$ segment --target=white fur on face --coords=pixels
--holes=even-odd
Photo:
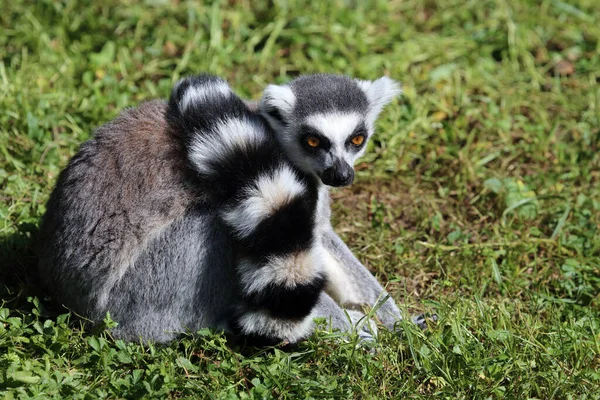
[[[393,80],[387,77],[383,77],[373,81],[355,80],[365,94],[369,102],[368,121],[371,126],[373,125],[377,117],[385,105],[386,105],[394,98],[402,93],[400,84]]]
[[[224,82],[208,82],[200,86],[191,86],[187,88],[179,104],[179,109],[182,114],[192,105],[204,103],[217,96],[226,96],[232,93],[230,87]]]
[[[332,142],[332,145],[337,146],[344,146],[350,134],[351,134],[361,121],[361,115],[358,113],[350,113],[332,112],[334,113],[315,114],[308,116],[305,123],[319,131]]]
[[[288,204],[296,198],[304,193],[305,187],[298,179],[293,170],[289,167],[284,165],[269,174],[263,174],[245,190],[244,199],[234,207],[224,212],[222,215],[224,219],[234,230],[238,236],[244,238],[251,235],[260,222],[272,215],[279,209]]]
[[[346,147],[346,143],[349,137],[364,118],[358,113],[351,113],[331,112],[333,113],[313,114],[306,118],[306,124],[314,128],[320,132],[331,141],[331,152],[334,158],[343,158],[349,165],[353,165],[355,160],[358,156],[347,151]]]
[[[242,334],[249,335],[253,334],[270,337],[277,337],[292,343],[294,343],[307,337],[311,334],[314,326],[312,313],[301,320],[292,320],[278,319],[271,316],[266,311],[251,311],[243,314],[238,321]]]
[[[244,119],[231,118],[224,121],[221,121],[213,127],[213,134],[195,134],[189,150],[189,158],[198,170],[204,173],[209,173],[214,172],[213,167],[210,165],[221,160],[226,160],[231,157],[233,152],[237,150],[246,150],[259,147],[263,142],[267,140],[267,135],[264,129],[261,125],[252,123],[250,120]]]

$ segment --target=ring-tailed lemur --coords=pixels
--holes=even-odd
[[[123,112],[118,118],[98,129],[94,138],[84,144],[63,173],[49,201],[40,232],[40,273],[59,301],[92,320],[100,321],[108,310],[119,325],[113,333],[125,339],[170,340],[180,332],[205,327],[223,328],[270,342],[284,340],[295,342],[312,332],[312,317],[325,317],[335,329],[350,330],[346,311],[329,295],[320,291],[325,271],[328,290],[339,302],[345,302],[339,286],[347,283],[354,292],[351,304],[374,304],[384,290],[330,229],[326,196],[309,171],[281,156],[280,148],[268,126],[239,100],[222,80],[206,77],[182,81],[175,88],[169,105],[157,100]],[[399,314],[390,299],[380,308],[381,320],[390,327]],[[347,312],[354,324],[363,314],[351,309]],[[366,327],[359,333],[369,337]],[[287,228],[295,221],[292,232]],[[334,261],[339,269],[330,268]]]

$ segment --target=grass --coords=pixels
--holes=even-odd
[[[0,392],[4,398],[303,398],[600,399],[600,17],[600,7],[595,0],[561,1],[476,0],[284,2],[215,1],[202,5],[184,1],[19,1],[3,3],[0,24]],[[334,220],[342,237],[388,288],[407,313],[436,312],[440,320],[423,333],[407,323],[401,336],[383,331],[374,351],[367,351],[323,331],[291,351],[233,348],[223,337],[205,330],[161,348],[114,341],[104,332],[84,332],[74,316],[57,307],[40,291],[35,273],[36,257],[32,242],[47,199],[59,173],[93,129],[147,98],[166,97],[175,79],[202,70],[222,75],[244,96],[257,98],[267,83],[281,83],[303,73],[332,72],[373,79],[385,74],[404,82],[405,96],[384,110],[368,154],[361,160],[356,185],[334,193]]]

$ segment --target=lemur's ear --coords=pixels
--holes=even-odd
[[[403,92],[399,83],[385,76],[374,81],[370,81],[356,80],[358,85],[365,93],[369,102],[369,107],[368,118],[371,123],[373,123],[383,108],[385,106],[394,98]]]
[[[268,85],[264,92],[259,104],[260,111],[272,124],[274,123],[283,127],[287,124],[296,103],[296,97],[289,86]]]

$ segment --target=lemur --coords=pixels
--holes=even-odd
[[[374,82],[356,81],[343,77],[321,75],[297,79],[287,86],[268,86],[257,111],[238,98],[223,80],[208,76],[186,79],[175,85],[169,102],[151,101],[129,110],[96,131],[94,138],[84,144],[62,173],[49,200],[40,231],[40,273],[46,285],[60,302],[92,321],[100,321],[108,311],[119,324],[112,334],[130,340],[170,341],[183,331],[211,327],[269,343],[284,341],[295,343],[311,334],[314,316],[326,318],[333,328],[347,331],[364,316],[355,306],[372,305],[386,296],[381,286],[334,233],[329,222],[329,200],[324,184],[337,185],[350,183],[351,168],[340,163],[340,143],[352,142],[354,156],[345,159],[352,162],[363,150],[378,113],[398,90],[387,77]],[[390,298],[378,309],[378,318],[390,329],[401,314]],[[370,337],[370,326],[359,329],[361,337]],[[342,138],[341,126],[355,135]],[[305,162],[296,151],[308,152]],[[360,120],[363,128],[355,132]]]

